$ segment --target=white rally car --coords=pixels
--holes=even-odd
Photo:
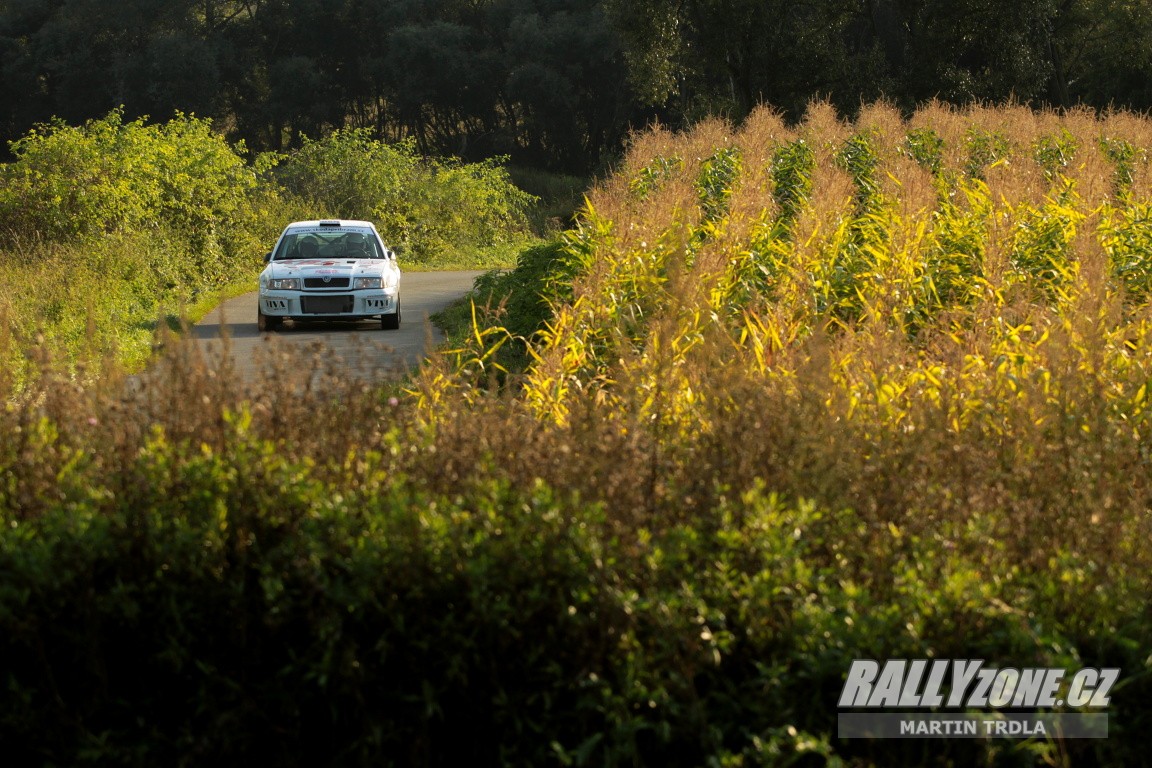
[[[306,320],[354,320],[379,317],[384,330],[393,330],[399,327],[401,318],[399,291],[400,273],[394,253],[385,247],[374,225],[368,221],[346,220],[297,221],[289,224],[280,236],[273,251],[265,257],[267,265],[259,277],[258,323],[261,332],[276,329],[285,319]]]

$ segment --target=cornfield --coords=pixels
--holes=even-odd
[[[616,173],[589,192],[579,225],[565,235],[561,273],[576,277],[552,292],[551,319],[529,343],[532,364],[505,389],[499,412],[517,414],[516,441],[495,454],[510,473],[532,473],[609,505],[626,528],[645,530],[708,516],[724,501],[759,488],[861,521],[859,529],[838,524],[829,564],[880,592],[899,591],[910,576],[938,584],[963,573],[991,586],[1008,606],[1042,603],[1093,622],[1139,608],[1152,563],[1152,409],[1152,120],[1125,113],[1037,112],[1021,106],[956,108],[934,103],[907,117],[885,104],[869,105],[850,123],[819,102],[797,126],[762,108],[737,128],[715,119],[680,134],[658,128],[636,136]],[[473,407],[491,399],[478,383],[501,329],[479,327],[452,377],[433,366],[417,388],[425,404],[451,388]],[[524,431],[546,434],[566,460],[519,459]],[[442,398],[424,416],[444,429],[458,411]],[[943,559],[925,566],[926,550]]]
[[[679,135],[658,129],[637,136],[617,173],[589,193],[579,226],[565,235],[565,270],[577,276],[553,303],[552,317],[530,346],[533,361],[517,385],[517,402],[539,423],[570,431],[575,414],[591,415],[619,437],[642,433],[662,452],[663,482],[679,474],[677,462],[709,445],[720,453],[714,478],[692,480],[740,489],[763,480],[770,488],[866,511],[887,526],[965,526],[979,511],[995,512],[997,531],[1012,532],[1033,515],[1080,531],[1060,537],[1115,542],[1146,540],[1152,363],[1150,292],[1152,288],[1152,121],[1127,114],[1035,112],[1023,107],[957,109],[934,103],[906,118],[885,104],[871,105],[849,124],[825,104],[814,104],[802,124],[788,127],[772,110],[759,110],[737,129],[716,120]],[[759,435],[777,434],[792,419],[787,439],[816,463],[844,466],[831,474],[774,466]],[[475,336],[471,362],[481,360],[497,328]],[[864,476],[885,487],[864,490]]]

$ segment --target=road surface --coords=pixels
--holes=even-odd
[[[209,358],[215,358],[226,350],[236,371],[247,381],[251,381],[260,366],[267,365],[270,353],[287,350],[294,351],[315,350],[338,355],[346,364],[350,372],[375,377],[415,368],[443,335],[427,319],[470,290],[475,278],[484,273],[477,271],[405,272],[401,280],[401,328],[389,331],[382,330],[379,321],[286,323],[274,332],[261,334],[257,328],[257,294],[253,292],[225,301],[191,329],[191,337],[197,339]]]

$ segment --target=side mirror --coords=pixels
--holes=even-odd
[[[268,251],[263,257],[263,261],[267,263],[268,262],[270,262],[272,257],[272,253]]]

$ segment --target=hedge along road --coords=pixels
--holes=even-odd
[[[270,365],[277,351],[330,354],[339,357],[344,370],[362,376],[382,378],[417,367],[442,336],[428,318],[469,291],[481,271],[452,271],[448,272],[403,272],[400,285],[402,323],[398,330],[382,330],[378,319],[355,322],[287,322],[274,332],[260,334],[257,328],[257,294],[253,292],[223,302],[191,329],[191,337],[198,340],[207,357],[214,360],[227,350],[229,361],[243,380],[252,382],[261,368]],[[297,362],[305,358],[292,355]]]

